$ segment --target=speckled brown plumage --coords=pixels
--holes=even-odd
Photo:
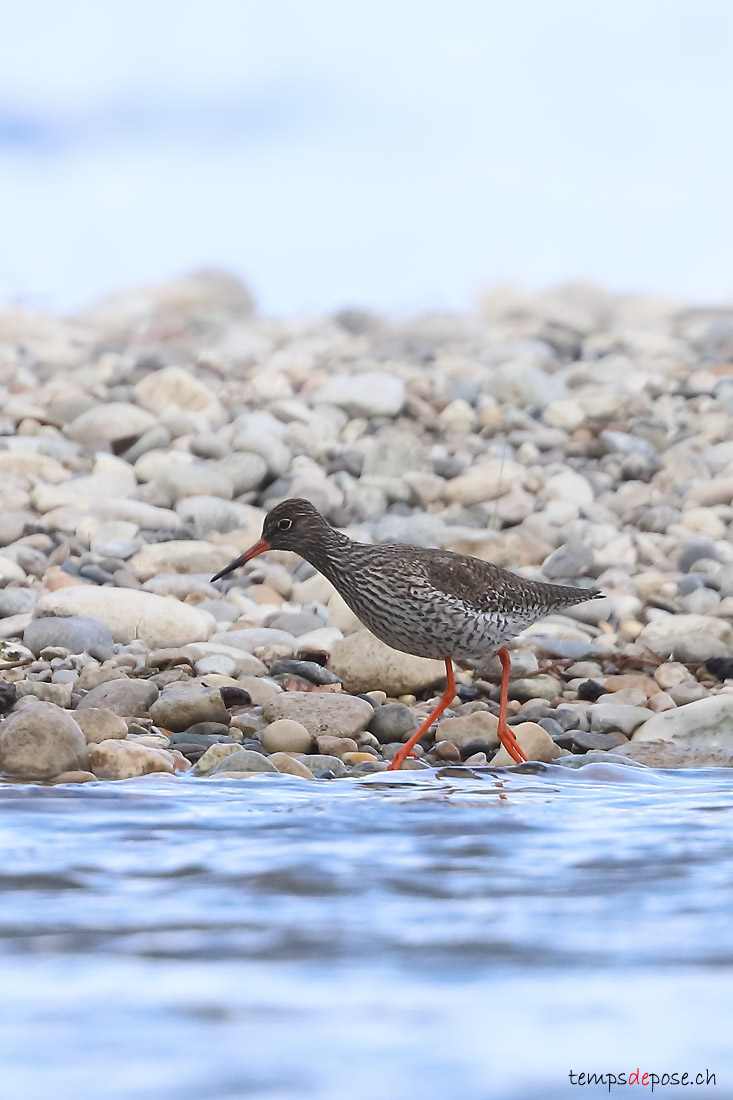
[[[596,589],[575,588],[528,580],[480,559],[441,550],[389,544],[370,545],[356,542],[332,528],[307,500],[289,499],[276,506],[265,518],[260,549],[285,549],[297,552],[328,578],[367,628],[391,647],[420,656],[470,663],[486,660],[516,634],[546,614],[601,595]],[[249,559],[246,553],[217,575],[218,579]]]

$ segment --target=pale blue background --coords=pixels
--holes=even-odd
[[[265,312],[295,314],[357,303],[392,311],[471,305],[481,287],[500,280],[535,286],[583,276],[615,288],[716,300],[733,297],[733,3],[725,0],[130,0],[0,0],[0,297],[43,307],[73,309],[109,289],[164,277],[201,265],[223,265],[246,277]]]

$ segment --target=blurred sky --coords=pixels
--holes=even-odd
[[[109,290],[211,265],[227,267],[247,279],[265,313],[293,314],[359,304],[397,313],[425,307],[468,307],[483,286],[500,280],[535,286],[583,276],[620,290],[641,290],[702,300],[733,298],[733,2],[727,0],[176,0],[0,0],[0,299],[63,310],[79,307]]]

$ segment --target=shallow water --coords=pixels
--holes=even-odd
[[[527,767],[495,774],[374,776],[367,779],[306,783],[287,777],[210,781],[149,777],[124,783],[69,787],[0,785],[0,1056],[2,1100],[239,1100],[243,1097],[271,1100],[432,1100],[609,1095],[606,1087],[570,1087],[568,1072],[715,1072],[716,1088],[685,1088],[683,1096],[733,1097],[733,1046],[730,1036],[733,996],[733,777],[728,771],[658,772],[595,763],[577,771]]]

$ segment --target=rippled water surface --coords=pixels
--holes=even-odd
[[[601,1094],[597,1088],[570,1088],[567,1072],[716,1072],[716,1088],[665,1090],[662,1095],[733,1097],[733,778],[728,771],[655,772],[597,764],[575,771],[552,767],[480,774],[416,775],[308,783],[286,777],[212,781],[154,778],[70,788],[0,785],[0,1056],[2,1100],[240,1100],[243,1096],[271,1100],[473,1100]]]

